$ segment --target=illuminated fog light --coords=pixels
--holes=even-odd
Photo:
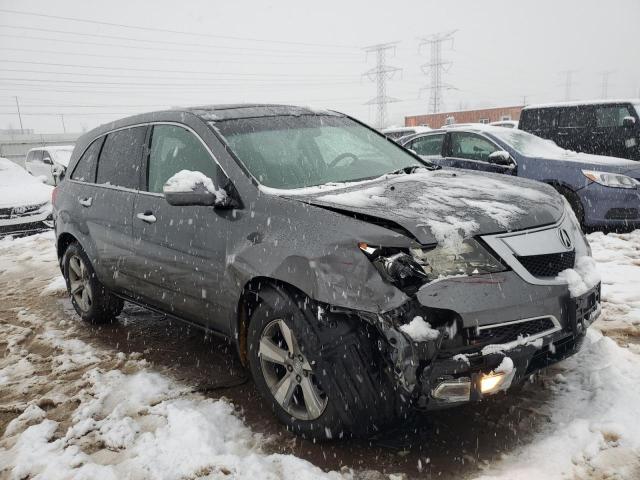
[[[498,388],[502,383],[505,377],[505,373],[492,373],[484,375],[481,379],[481,386],[480,384],[481,393],[488,393],[492,392]]]

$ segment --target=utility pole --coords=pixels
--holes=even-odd
[[[420,39],[419,50],[428,45],[430,49],[430,58],[428,63],[421,65],[422,72],[430,77],[429,86],[422,88],[421,90],[425,89],[430,90],[429,109],[431,113],[438,113],[442,106],[442,90],[454,88],[452,86],[443,82],[443,75],[450,69],[452,62],[444,60],[442,56],[442,47],[445,42],[450,42],[451,46],[453,45],[453,36],[457,30],[447,32],[434,34]]]
[[[602,75],[601,86],[601,98],[603,99],[607,99],[608,97],[609,75],[615,72],[612,70],[608,70],[610,71],[601,71],[600,74]]]
[[[20,128],[21,133],[24,133],[23,124],[20,110],[19,101],[17,96],[14,96],[15,100],[17,109],[17,113],[19,118]]]
[[[376,83],[376,97],[365,103],[368,105],[377,105],[376,125],[379,129],[387,126],[387,103],[396,102],[399,100],[386,96],[386,81],[393,78],[400,69],[386,64],[387,51],[391,51],[394,56],[397,42],[390,42],[388,43],[372,45],[364,48],[365,54],[376,53],[376,66],[363,74],[371,81]]]
[[[564,90],[564,97],[565,101],[571,101],[571,93],[573,85],[573,74],[577,72],[577,70],[566,70],[559,73],[565,75]]]
[[[60,114],[60,117],[63,128],[63,132],[66,133],[66,128],[64,120],[64,115],[62,114]]]

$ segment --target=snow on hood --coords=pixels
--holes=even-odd
[[[440,170],[434,171],[421,170],[417,173],[386,176],[366,184],[333,189],[329,192],[284,196],[317,205],[355,212],[395,222],[410,232],[423,244],[438,243],[454,246],[466,238],[476,235],[528,228],[554,223],[561,218],[564,210],[562,198],[550,186],[515,177],[472,172]]]
[[[44,184],[40,181],[27,173],[26,171],[19,167],[2,168],[3,164],[0,164],[0,208],[17,206],[42,204],[50,201],[53,187]]]
[[[597,167],[601,171],[609,171],[613,173],[620,173],[632,170],[640,170],[640,162],[615,157],[576,152],[568,150],[563,150],[565,151],[561,154],[545,157],[550,159],[577,162],[586,166],[592,166]]]

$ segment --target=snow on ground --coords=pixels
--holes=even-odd
[[[63,312],[42,316],[38,305],[57,301],[55,295],[64,295],[52,243],[51,233],[16,240],[0,239],[0,288],[6,301],[0,303],[0,360],[0,432],[0,479],[164,479],[261,478],[273,479],[358,478],[351,471],[326,473],[309,463],[292,455],[268,454],[264,447],[270,440],[248,429],[229,400],[207,398],[162,372],[150,367],[139,353],[126,354],[92,346],[78,338],[79,321]],[[640,230],[630,234],[593,234],[589,237],[603,282],[603,315],[591,328],[581,353],[548,370],[542,377],[551,392],[550,400],[533,413],[550,420],[529,442],[504,453],[500,460],[484,467],[483,473],[472,478],[493,479],[640,479],[640,366]],[[21,295],[28,295],[36,306],[27,306]]]
[[[549,370],[553,399],[539,414],[550,416],[550,424],[527,445],[505,455],[502,461],[489,467],[477,480],[600,479],[623,479],[636,480],[640,478],[640,416],[637,411],[640,404],[640,331],[640,229],[628,234],[609,234],[595,233],[588,236],[602,281],[603,310],[600,319],[589,329],[585,344],[579,353]],[[602,334],[614,330],[616,338],[625,348]]]

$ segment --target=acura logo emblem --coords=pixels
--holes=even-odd
[[[559,238],[562,245],[569,251],[572,247],[572,241],[571,236],[567,230],[563,228],[562,228],[558,230],[558,232]]]

